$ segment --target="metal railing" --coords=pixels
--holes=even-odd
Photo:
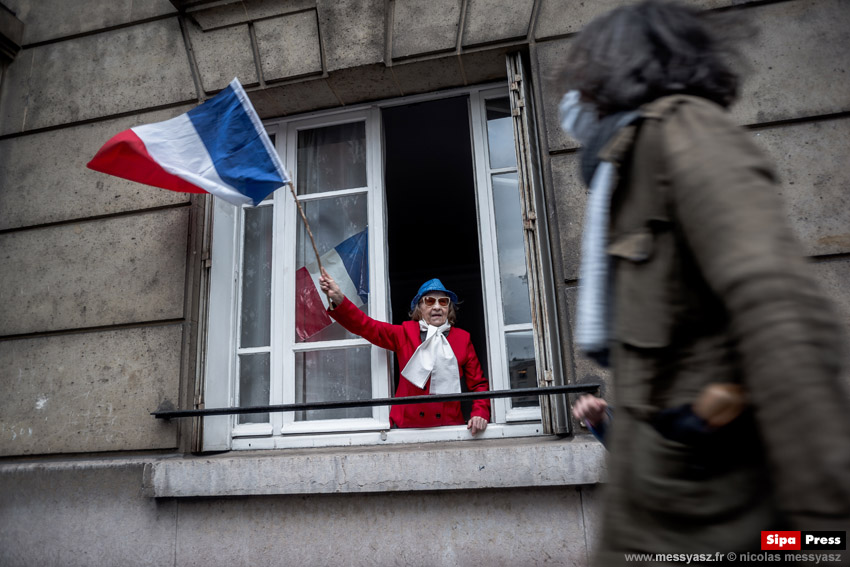
[[[301,411],[380,406],[471,400],[564,394],[588,393],[598,391],[600,384],[586,384],[514,389],[479,392],[470,392],[455,394],[412,396],[393,398],[380,398],[364,400],[345,400],[242,407],[211,408],[199,409],[156,411],[151,413],[156,419],[168,419],[189,417]]]

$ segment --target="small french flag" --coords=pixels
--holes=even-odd
[[[368,301],[369,286],[368,275],[368,228],[348,238],[331,250],[321,256],[322,266],[336,282],[345,296],[359,308]],[[328,299],[320,290],[318,279],[320,275],[318,263],[314,262],[296,270],[296,333],[301,341],[305,341],[335,322],[327,315]]]
[[[87,165],[90,169],[146,184],[179,192],[209,193],[235,205],[257,205],[267,196],[290,180],[259,118],[238,79],[234,79],[222,92],[186,113],[163,122],[138,126],[117,134],[104,145]]]

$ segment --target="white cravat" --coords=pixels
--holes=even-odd
[[[451,326],[448,322],[439,327],[432,326],[421,320],[419,320],[420,330],[426,332],[426,337],[416,350],[402,371],[402,376],[422,390],[430,375],[431,379],[430,394],[448,394],[460,392],[459,370],[456,357],[444,334]]]

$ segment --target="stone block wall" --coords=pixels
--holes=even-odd
[[[288,556],[306,565],[327,561],[366,566],[377,556],[392,564],[453,565],[473,559],[493,564],[585,564],[596,525],[596,491],[591,485],[505,489],[205,498],[151,498],[142,488],[145,467],[161,459],[184,459],[190,447],[190,425],[155,421],[148,413],[161,406],[188,407],[194,401],[200,282],[203,271],[206,198],[151,188],[87,170],[84,165],[110,136],[131,126],[164,120],[185,112],[239,77],[262,118],[270,118],[505,79],[505,52],[526,49],[530,59],[562,337],[568,337],[576,284],[585,190],[576,177],[576,144],[559,129],[556,107],[561,94],[549,78],[576,31],[623,0],[113,0],[0,0],[0,7],[24,24],[14,59],[3,61],[0,85],[0,402],[0,563],[5,565],[192,564],[227,559],[234,563],[267,563]],[[850,11],[845,0],[687,0],[705,10],[733,10],[762,28],[745,50],[752,71],[733,114],[776,162],[790,221],[850,330],[850,214],[846,160],[850,146]],[[592,379],[606,374],[567,350],[568,379]],[[317,532],[328,540],[316,548]]]
[[[0,563],[7,567],[51,566],[72,567],[113,566],[301,565],[306,566],[344,565],[354,567],[369,566],[544,565],[587,566],[589,542],[584,534],[596,526],[595,503],[598,495],[593,487],[560,487],[499,490],[292,495],[257,497],[154,499],[141,495],[142,466],[137,460],[117,459],[107,462],[85,461],[34,466],[24,464],[0,468]]]
[[[505,76],[504,51],[529,41],[535,7],[534,2],[449,2],[438,10],[428,2],[385,2],[381,0],[331,0],[210,2],[86,0],[72,5],[58,0],[3,0],[5,8],[22,24],[21,49],[4,69],[0,92],[0,248],[6,267],[0,275],[0,348],[9,353],[25,350],[38,365],[24,369],[18,356],[0,356],[0,374],[6,384],[15,381],[16,395],[0,401],[0,455],[187,448],[186,436],[178,437],[178,426],[154,421],[147,414],[159,406],[184,407],[193,403],[195,354],[204,198],[152,188],[88,170],[84,165],[112,135],[135,125],[165,120],[186,111],[239,76],[262,117],[278,116],[500,79]],[[67,415],[84,410],[70,399],[86,403],[94,388],[87,376],[66,377],[91,371],[79,349],[98,344],[116,360],[135,357],[140,365],[154,362],[136,350],[132,337],[151,326],[171,337],[156,365],[140,368],[146,403],[132,403],[117,364],[102,363],[99,396],[115,414],[109,423],[81,429],[66,447],[57,439],[69,439],[62,425]],[[485,24],[487,12],[503,12],[497,26]],[[83,333],[85,341],[63,340],[66,335]]]

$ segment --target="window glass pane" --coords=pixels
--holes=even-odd
[[[497,244],[504,316],[505,325],[531,322],[527,272],[518,184],[516,173],[492,175],[492,180]]]
[[[368,313],[368,272],[367,197],[365,193],[304,202],[302,206],[311,228],[323,265],[332,275],[348,299]],[[301,342],[312,342],[356,338],[329,317],[321,300],[324,296],[315,284],[318,276],[315,254],[304,224],[299,218],[296,249],[296,286],[295,309],[296,341]]]
[[[366,162],[366,146],[365,123],[363,121],[298,131],[297,162],[297,189],[299,194],[308,194],[326,191],[363,187],[367,186]]]
[[[510,103],[508,97],[493,99],[487,99],[486,106],[487,130],[491,169],[510,167],[516,167],[516,152],[514,142],[513,121],[511,116]]]
[[[261,353],[259,354],[239,355],[239,407],[245,407],[265,405],[270,405],[270,353]],[[269,413],[257,413],[255,414],[240,414],[238,423],[269,423]]]
[[[272,256],[272,230],[273,208],[268,206],[245,209],[244,248],[242,271],[241,320],[240,347],[245,348],[270,346],[271,282]]]
[[[296,353],[296,368],[295,403],[365,399],[371,399],[371,377],[370,346]],[[372,417],[372,407],[362,407],[296,412],[295,421],[307,421],[325,419],[364,418]]]
[[[506,333],[507,356],[509,369],[511,389],[537,387],[537,380],[535,356],[532,331]],[[540,405],[537,395],[511,399],[513,408],[522,407],[531,407]]]

